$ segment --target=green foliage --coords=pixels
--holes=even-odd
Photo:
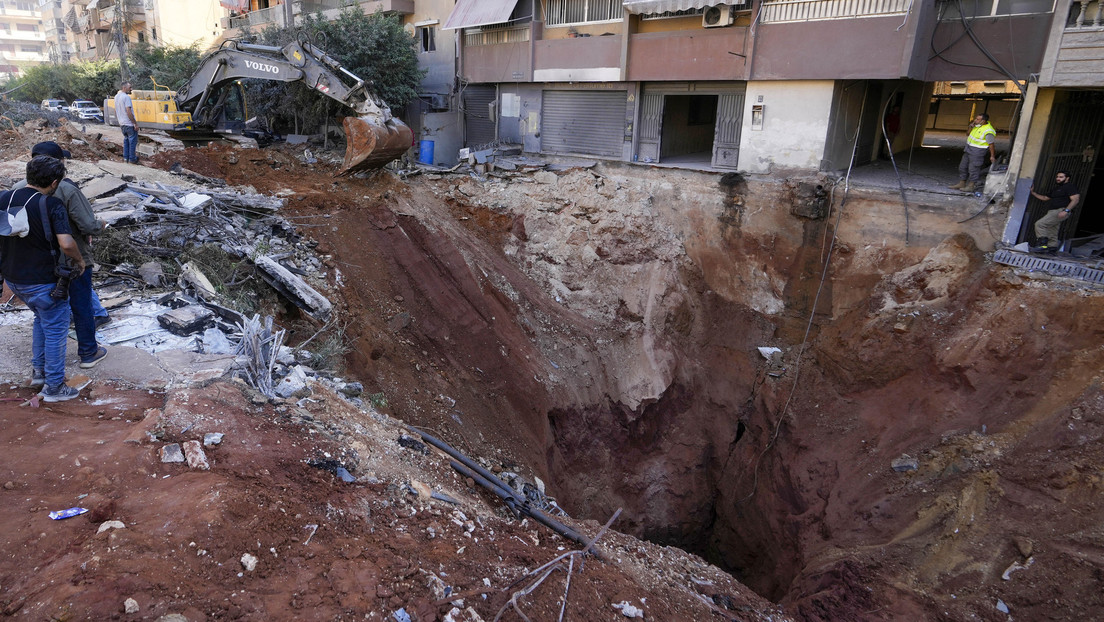
[[[22,86],[10,95],[14,98],[33,103],[37,103],[44,99],[63,99],[69,102],[80,99],[86,99],[98,102],[116,93],[119,70],[119,60],[107,60],[59,65],[45,64],[28,68],[22,78],[13,82],[10,87]]]
[[[381,13],[367,14],[356,4],[343,9],[336,21],[327,21],[320,15],[309,15],[304,18],[301,32],[320,49],[340,62],[349,71],[367,82],[370,90],[396,111],[416,97],[419,84],[425,73],[418,65],[414,38],[404,31],[400,18]],[[320,127],[326,119],[348,115],[350,111],[335,101],[300,83],[284,83],[260,80],[250,80],[245,83],[252,112],[268,119],[274,129],[295,130],[301,133]],[[267,45],[282,46],[296,39],[300,31],[270,27],[259,34],[259,42]]]
[[[155,47],[146,42],[142,42],[133,45],[130,49],[129,64],[134,88],[152,90],[155,82],[161,86],[176,90],[186,83],[199,67],[201,60],[198,44],[187,47],[167,46]]]

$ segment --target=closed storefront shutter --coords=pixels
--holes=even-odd
[[[465,127],[465,146],[472,147],[479,147],[493,142],[496,138],[495,123],[491,116],[489,107],[496,99],[496,86],[470,85],[464,89],[463,96]]]
[[[616,157],[622,156],[626,118],[626,91],[546,91],[542,93],[541,149],[543,153],[572,153]]]

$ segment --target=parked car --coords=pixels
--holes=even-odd
[[[94,102],[86,100],[77,100],[72,103],[69,108],[69,112],[76,115],[82,120],[96,121],[102,123],[104,121],[103,112]]]
[[[41,101],[41,108],[45,110],[65,111],[69,109],[68,105],[64,100],[58,99],[46,99]]]

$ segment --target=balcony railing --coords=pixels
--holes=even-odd
[[[761,23],[793,22],[862,17],[870,17],[905,14],[911,4],[911,0],[764,0],[762,6]]]
[[[487,27],[464,30],[464,45],[469,47],[522,42],[528,41],[530,37],[530,30],[529,26],[513,27]]]
[[[278,26],[284,26],[284,8],[281,4],[268,8],[251,11],[241,16],[230,18],[230,28],[262,27],[272,24]]]
[[[1097,0],[1076,0],[1072,3],[1071,12],[1066,27],[1067,31],[1074,30],[1097,29],[1104,28],[1104,2]]]

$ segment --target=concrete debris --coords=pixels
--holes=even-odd
[[[262,272],[262,278],[286,297],[313,317],[321,321],[327,321],[332,311],[332,304],[316,290],[299,277],[293,274],[286,268],[268,256],[262,256],[255,259],[255,264]]]
[[[363,393],[363,385],[359,382],[344,383],[339,387],[339,391],[343,394],[349,397],[357,397]]]
[[[248,383],[265,396],[271,398],[276,397],[273,385],[273,370],[280,352],[285,334],[283,329],[277,330],[273,329],[273,317],[267,316],[262,324],[257,314],[237,326],[242,334],[236,354],[247,358],[242,370]]]
[[[125,524],[121,521],[116,520],[112,520],[101,523],[97,530],[97,534],[102,533],[111,529],[124,529],[126,528]]]
[[[243,568],[247,571],[251,572],[256,569],[258,558],[248,553],[241,555],[240,562]]]
[[[1009,608],[1002,600],[998,599],[996,605],[996,609],[1001,612],[1005,614],[1009,614],[1010,612]]]
[[[400,608],[392,613],[392,619],[396,622],[411,622],[411,618],[404,608]]]
[[[453,607],[442,620],[442,622],[483,622],[483,618],[471,607],[467,607],[462,612],[459,607]]]
[[[171,443],[160,448],[160,458],[162,463],[181,463],[186,461],[185,457],[180,444],[176,443]]]
[[[121,190],[127,188],[127,182],[117,177],[108,175],[94,179],[81,185],[81,191],[89,201],[94,201],[101,198],[116,194]]]
[[[144,263],[139,267],[138,271],[144,282],[152,287],[159,287],[163,286],[165,277],[163,269],[160,263],[151,261]]]
[[[210,466],[208,462],[205,454],[199,441],[193,440],[183,443],[183,448],[187,463],[191,469],[209,470]]]
[[[179,336],[188,336],[209,327],[215,316],[214,312],[201,305],[189,305],[178,309],[173,309],[158,316],[158,321],[162,327]]]
[[[308,378],[302,366],[296,365],[290,369],[288,374],[284,378],[279,381],[274,390],[275,394],[280,397],[286,399],[294,396],[298,396],[302,391],[310,391],[307,387]]]
[[[919,463],[917,459],[913,458],[907,454],[903,454],[903,455],[893,460],[891,464],[892,469],[897,472],[903,472],[914,471],[918,469]]]
[[[625,618],[644,618],[644,614],[643,610],[626,601],[623,601],[610,605],[614,608],[619,610]]]
[[[205,433],[203,440],[203,445],[206,447],[213,447],[219,445],[222,441],[224,437],[224,433]]]
[[[180,277],[186,284],[192,287],[201,298],[206,299],[211,299],[215,298],[217,294],[214,286],[208,278],[194,262],[187,262],[181,268],[181,272]]]
[[[761,346],[757,348],[760,354],[766,359],[773,362],[781,362],[782,349],[775,347],[767,347]]]
[[[127,598],[124,602],[124,613],[131,614],[138,613],[140,609],[138,602],[133,598]]]

